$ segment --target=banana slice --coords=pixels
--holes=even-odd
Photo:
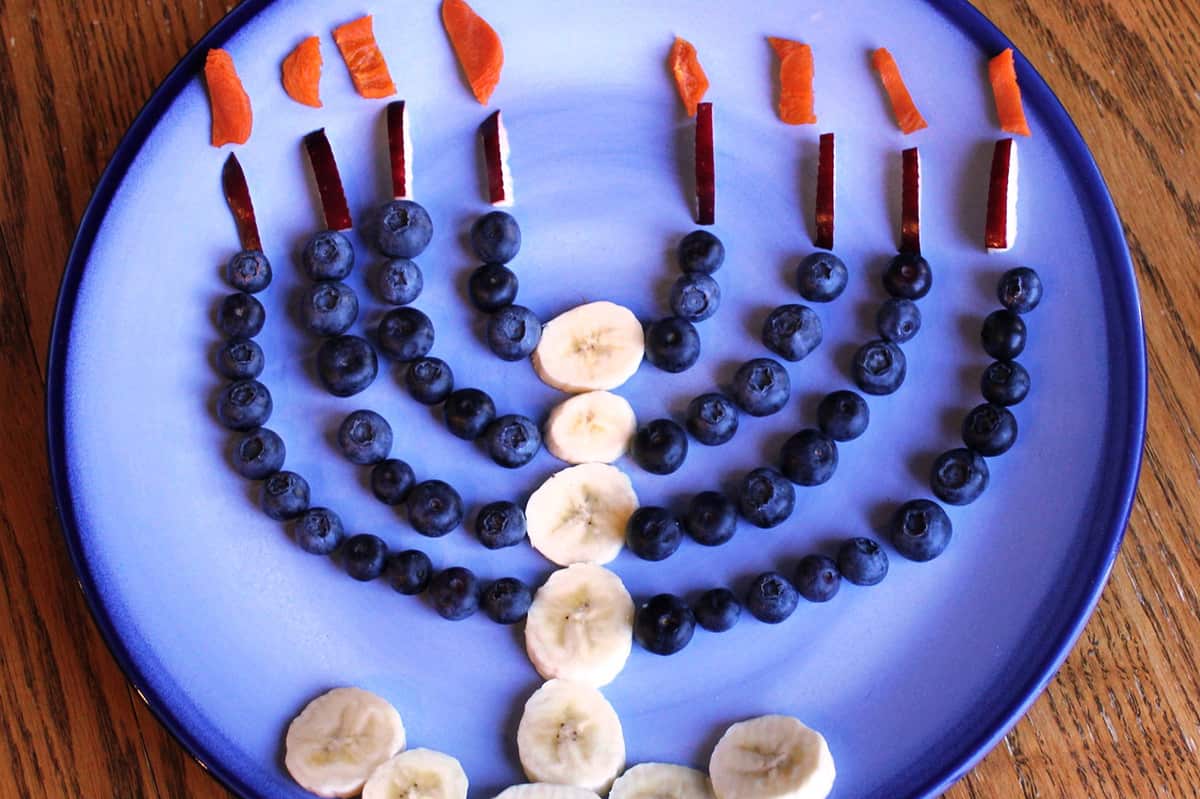
[[[531,781],[575,786],[604,794],[625,765],[625,747],[622,728],[615,710],[597,689],[587,684],[554,678],[537,690],[526,703],[517,734],[518,753],[524,771]]]
[[[403,751],[374,770],[362,790],[362,799],[466,799],[468,788],[467,776],[458,760],[446,754],[422,748]]]
[[[598,687],[609,684],[621,672],[631,652],[635,608],[631,597],[618,576],[605,568],[591,564],[576,564],[552,573],[536,593],[526,619],[525,634],[527,652],[538,673],[545,679],[560,678],[574,680]]]
[[[604,564],[614,559],[624,544],[627,522],[638,506],[638,500],[628,476],[615,467],[606,464],[590,463],[566,468],[549,477],[530,497],[526,506],[527,531],[531,545],[552,562],[563,566],[581,562]]]
[[[599,799],[598,795],[592,791],[572,786],[556,785],[540,783],[511,786],[493,799]]]
[[[288,727],[285,744],[285,766],[295,781],[307,790],[321,797],[347,797],[357,795],[375,769],[405,747],[405,732],[399,712],[383,698],[362,689],[346,687],[332,690],[310,702]]]
[[[605,301],[581,305],[562,313],[545,325],[540,342],[531,357],[534,369],[543,381],[554,388],[573,393],[595,390],[611,390],[623,384],[637,371],[644,356],[645,345],[642,324],[628,308]]]
[[[709,771],[717,799],[824,799],[831,792],[836,774],[832,755],[823,737],[794,718],[781,715],[768,715],[732,725],[717,743],[710,760]]]
[[[683,766],[659,763],[643,763],[628,769],[613,785],[607,799],[714,799],[710,779],[703,772]]]
[[[547,449],[556,457],[569,463],[578,464],[593,462],[611,463],[623,455],[636,431],[637,424],[633,409],[625,399],[607,391],[593,391],[568,398],[553,409],[546,422],[543,439]]]

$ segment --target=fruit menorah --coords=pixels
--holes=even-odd
[[[881,397],[897,391],[907,375],[903,345],[921,330],[920,300],[932,290],[932,269],[921,253],[921,165],[917,148],[903,150],[900,249],[883,274],[876,338],[857,349],[851,368],[857,390],[834,389],[819,403],[816,424],[786,440],[775,463],[744,474],[733,497],[715,489],[695,493],[682,512],[640,504],[628,476],[613,464],[627,453],[647,473],[668,475],[682,466],[692,439],[703,446],[724,446],[736,436],[740,416],[767,417],[785,408],[792,392],[787,371],[775,357],[752,357],[737,369],[728,392],[708,391],[690,401],[683,424],[665,417],[640,425],[630,403],[615,392],[647,361],[667,373],[687,371],[702,355],[696,325],[716,314],[722,297],[715,275],[725,259],[725,243],[703,227],[684,235],[676,251],[681,275],[670,293],[671,315],[644,323],[625,307],[604,300],[580,305],[545,323],[517,301],[519,282],[510,266],[522,246],[519,224],[504,208],[514,205],[508,136],[500,110],[487,115],[479,130],[492,210],[473,222],[469,243],[482,264],[469,278],[469,300],[487,318],[487,346],[502,361],[529,362],[543,382],[568,394],[541,425],[518,413],[500,414],[487,392],[457,387],[452,366],[433,355],[433,322],[415,306],[425,282],[417,259],[434,236],[431,216],[411,197],[413,156],[406,103],[397,100],[386,107],[392,198],[372,216],[367,237],[384,260],[371,279],[372,291],[389,309],[373,332],[379,352],[405,367],[404,385],[417,402],[441,408],[449,433],[479,443],[494,462],[513,469],[526,465],[542,447],[568,465],[544,481],[524,502],[494,501],[476,512],[473,532],[493,551],[527,542],[558,568],[536,590],[514,577],[483,581],[463,566],[438,569],[417,548],[392,553],[382,538],[366,533],[347,537],[335,511],[311,505],[308,482],[285,468],[285,442],[266,426],[274,401],[259,377],[266,357],[256,341],[267,315],[257,295],[272,282],[245,174],[232,153],[223,168],[223,187],[243,249],[229,261],[225,277],[236,291],[221,302],[217,321],[225,340],[216,364],[229,383],[218,396],[217,418],[237,434],[232,461],[242,477],[261,482],[261,508],[272,519],[290,522],[293,540],[308,553],[334,556],[356,581],[384,578],[402,595],[424,595],[439,616],[458,621],[481,610],[498,624],[523,624],[527,655],[545,683],[528,701],[518,729],[518,755],[531,784],[505,790],[504,799],[611,797],[824,797],[832,789],[835,765],[823,737],[789,716],[766,716],[733,725],[716,746],[707,774],[679,766],[646,763],[628,769],[619,718],[599,690],[620,674],[635,642],[658,656],[680,652],[699,627],[717,633],[734,627],[743,611],[769,625],[784,622],[803,600],[829,602],[843,583],[874,586],[888,575],[887,550],[871,537],[851,537],[831,553],[806,555],[790,576],[773,570],[759,575],[742,597],[720,586],[691,602],[667,593],[635,603],[618,575],[604,567],[625,547],[646,561],[670,558],[686,537],[711,548],[730,541],[740,519],[760,528],[775,528],[792,516],[797,486],[820,486],[836,473],[839,447],[862,436],[870,423],[866,394]],[[288,728],[286,766],[301,786],[322,796],[466,798],[467,777],[454,757],[424,749],[407,749],[401,716],[385,699],[355,688],[338,688],[312,701]],[[353,223],[330,141],[319,129],[303,138],[325,216],[325,229],[310,237],[299,258],[310,282],[301,301],[302,324],[321,340],[317,357],[318,380],[335,397],[353,397],[373,382],[380,366],[375,344],[349,332],[360,312],[357,294],[343,281],[354,267]],[[944,452],[933,465],[929,488],[942,504],[968,505],[987,488],[987,459],[1005,453],[1017,439],[1014,406],[1029,392],[1029,375],[1016,360],[1026,344],[1025,314],[1037,307],[1042,291],[1039,275],[1024,266],[1004,273],[997,290],[1002,307],[985,318],[981,346],[995,360],[980,381],[985,402],[966,414],[962,428],[963,447]],[[371,491],[381,503],[405,506],[410,526],[420,535],[439,538],[463,525],[462,497],[444,480],[418,480],[411,466],[392,455],[393,429],[378,412],[357,409],[340,423],[337,446],[350,462],[371,468]],[[827,132],[819,140],[813,253],[797,265],[796,288],[808,303],[832,303],[847,286],[848,268],[835,254],[835,137]],[[696,220],[701,227],[715,224],[717,186],[713,104],[703,100],[708,84],[694,47],[677,38],[668,57],[685,108],[695,119]],[[444,0],[443,21],[473,93],[486,104],[503,66],[499,38],[462,0]],[[953,528],[946,510],[932,499],[913,499],[896,508],[888,529],[895,552],[913,561],[932,561],[948,546]],[[228,55],[214,50],[205,66],[213,112],[213,143],[244,142],[250,131],[250,106]],[[1016,145],[1006,138],[995,145],[984,242],[989,251],[1006,251],[1016,238]],[[822,344],[821,321],[809,306],[788,302],[768,314],[760,338],[773,356],[799,362]],[[779,117],[790,124],[814,124],[811,47],[772,37],[780,63]],[[395,92],[367,16],[334,32],[360,95],[385,98]],[[319,106],[320,44],[313,36],[284,61],[284,87],[299,102]],[[1028,135],[1010,50],[989,69],[1004,130]],[[890,53],[879,49],[872,59],[904,133],[926,127]],[[805,764],[793,769],[763,763],[764,758]]]

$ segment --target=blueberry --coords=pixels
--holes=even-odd
[[[745,607],[754,617],[766,623],[777,624],[787,619],[795,610],[799,601],[799,594],[794,586],[782,575],[776,572],[768,572],[758,576],[750,586],[745,599]]]
[[[806,299],[813,302],[829,302],[839,298],[848,283],[848,271],[843,261],[834,254],[826,252],[816,252],[804,258],[800,263],[797,270],[797,281],[799,293]]]
[[[877,329],[881,338],[898,344],[906,342],[915,337],[921,328],[921,316],[918,306],[910,299],[890,298],[882,303],[877,313],[876,320]]]
[[[803,359],[819,346],[823,337],[822,324],[816,313],[806,306],[789,304],[773,309],[764,322],[761,336],[764,345],[773,352],[789,361],[798,361]]]
[[[932,272],[926,260],[918,254],[902,253],[893,258],[883,276],[883,286],[890,296],[902,299],[919,300],[928,294],[932,285]]]
[[[981,392],[987,401],[997,405],[1008,406],[1020,403],[1028,394],[1030,387],[1030,376],[1022,365],[1015,361],[995,361],[986,368],[981,379]]]
[[[316,335],[327,336],[339,335],[346,332],[357,318],[359,309],[357,296],[353,290],[344,283],[331,281],[315,282],[305,291],[301,303],[301,312],[304,325],[308,331]]]
[[[338,231],[324,231],[316,234],[308,240],[302,253],[302,263],[307,274],[313,281],[332,280],[342,280],[350,274],[354,263],[354,249],[348,238]]]
[[[390,424],[379,414],[369,410],[358,410],[347,415],[340,426],[337,438],[339,446],[345,457],[353,463],[361,465],[377,464],[387,458],[393,444],[393,433]]]
[[[834,440],[819,430],[805,429],[792,436],[783,445],[781,455],[781,470],[786,477],[794,483],[805,486],[815,486],[825,483],[833,476],[838,464],[838,449]]]
[[[1000,279],[997,291],[999,300],[1004,307],[1013,312],[1020,314],[1028,313],[1036,308],[1040,302],[1043,291],[1041,279],[1035,271],[1027,267],[1019,267],[1007,271]]]
[[[409,366],[405,378],[407,387],[410,393],[418,402],[428,405],[435,405],[445,400],[452,393],[454,382],[453,373],[446,361],[433,357],[423,357],[412,362]]]
[[[695,618],[690,607],[679,597],[669,594],[659,594],[640,606],[637,611],[634,624],[634,636],[638,643],[648,651],[660,655],[670,655],[682,650],[692,639],[695,627]]]
[[[262,331],[266,317],[265,310],[260,302],[250,294],[239,292],[226,296],[218,310],[217,320],[220,331],[228,338],[252,338]]]
[[[490,423],[495,419],[496,409],[493,401],[489,395],[478,389],[468,388],[454,391],[447,398],[443,407],[444,418],[448,429],[456,437],[466,440],[473,440],[482,435]]]
[[[475,533],[480,542],[488,549],[501,549],[519,544],[526,536],[526,519],[523,511],[514,502],[500,501],[487,504],[481,508],[475,520]]]
[[[952,526],[949,518],[942,508],[931,500],[919,499],[910,501],[898,508],[890,521],[890,532],[892,543],[902,556],[915,561],[926,561],[934,559],[944,551],[952,536]]]
[[[856,385],[866,393],[874,395],[885,395],[893,393],[901,386],[906,375],[906,359],[899,347],[892,343],[884,340],[875,340],[863,345],[855,354],[853,362],[853,375]]]
[[[500,264],[484,264],[473,271],[468,281],[468,291],[471,301],[478,310],[485,312],[492,312],[512,304],[515,300],[518,292],[519,282],[515,272]]]
[[[283,441],[274,431],[261,427],[247,433],[236,441],[233,450],[233,464],[235,469],[242,477],[253,480],[260,480],[281,469],[285,461],[286,449]]]
[[[714,279],[704,273],[687,273],[675,281],[670,294],[670,306],[674,315],[692,322],[698,322],[708,319],[716,313],[720,305],[721,297],[720,287]]]
[[[937,458],[932,467],[931,480],[931,488],[938,498],[951,505],[966,505],[976,500],[987,487],[989,480],[989,471],[985,460],[979,453],[963,448],[946,451]]]
[[[680,268],[685,272],[694,272],[710,274],[718,270],[723,263],[725,252],[722,242],[713,234],[704,230],[696,230],[684,237],[681,241],[678,248],[678,260]]]
[[[224,376],[232,380],[240,380],[257,378],[262,372],[265,364],[264,354],[260,346],[254,341],[250,339],[235,338],[225,342],[217,356],[217,364],[219,372]]]
[[[485,443],[489,454],[496,463],[507,468],[517,468],[526,464],[535,456],[541,447],[541,436],[537,425],[525,416],[509,414],[497,418],[486,429],[484,435]]]
[[[809,555],[801,559],[797,566],[793,583],[800,595],[811,602],[826,602],[833,598],[839,590],[842,577],[834,560],[824,555]]]
[[[409,259],[390,259],[380,263],[374,272],[372,284],[376,294],[382,302],[394,305],[407,305],[417,299],[423,290],[423,275],[418,265]]]
[[[631,551],[640,558],[650,561],[661,561],[673,554],[680,546],[682,539],[682,530],[678,520],[665,508],[653,506],[640,506],[629,518],[626,528],[626,544]]]
[[[705,592],[694,603],[692,607],[696,621],[702,628],[714,632],[724,632],[735,626],[741,615],[741,605],[733,592],[725,588],[716,588]]]
[[[819,426],[826,434],[836,441],[843,442],[854,440],[864,433],[869,423],[869,409],[865,400],[857,393],[847,390],[839,390],[826,395],[819,404],[817,413]]]
[[[787,519],[793,512],[795,503],[795,492],[793,486],[781,473],[769,468],[760,468],[752,471],[744,478],[739,491],[739,510],[746,520],[761,528],[771,528],[777,526]]]
[[[872,586],[882,581],[887,574],[889,566],[887,554],[874,540],[863,537],[855,537],[845,541],[838,550],[837,559],[837,566],[843,577],[852,584],[863,586]]]
[[[478,580],[470,570],[462,567],[452,567],[436,574],[432,579],[427,590],[427,595],[435,611],[445,619],[455,621],[464,619],[475,613],[478,608],[480,588]]]
[[[519,579],[509,577],[494,581],[484,589],[481,602],[485,614],[494,622],[505,625],[510,625],[518,622],[525,618],[532,603],[533,595],[529,586]]]
[[[643,426],[637,431],[632,444],[632,454],[635,460],[643,469],[654,474],[664,475],[672,473],[682,466],[687,454],[688,446],[687,437],[682,427],[670,419],[657,419]]]
[[[518,253],[521,245],[521,232],[516,220],[508,213],[496,210],[488,213],[478,218],[473,224],[470,231],[471,245],[477,256],[486,263],[506,264],[514,259]]]
[[[509,305],[493,313],[488,320],[487,329],[487,342],[492,352],[505,361],[518,361],[531,355],[540,341],[542,332],[542,324],[530,309],[517,305]]]
[[[342,563],[348,575],[359,581],[368,581],[376,579],[383,573],[387,554],[387,547],[385,542],[376,535],[362,533],[348,538],[340,548]]]
[[[647,326],[645,337],[645,357],[656,367],[666,372],[677,373],[685,371],[693,366],[700,357],[701,347],[698,333],[693,323],[678,317],[669,317],[652,322]]]
[[[257,293],[267,288],[272,280],[272,270],[269,262],[265,255],[259,250],[243,250],[233,256],[226,266],[226,280],[234,288],[240,291],[250,293]]]
[[[410,524],[418,533],[430,537],[442,537],[460,525],[464,515],[462,500],[458,492],[445,482],[438,480],[429,480],[417,484],[410,491],[406,500]]]
[[[737,511],[735,504],[722,493],[715,491],[705,491],[692,496],[682,521],[684,527],[693,540],[705,546],[717,546],[730,540],[736,531]]]
[[[790,395],[790,379],[784,367],[775,360],[767,358],[757,358],[749,361],[740,366],[733,378],[732,389],[733,399],[742,410],[751,415],[758,417],[770,415],[779,411],[786,405]]]
[[[695,439],[703,444],[712,446],[723,444],[732,439],[738,428],[739,416],[738,409],[731,400],[719,393],[707,393],[694,398],[689,404],[687,412],[686,427]]]
[[[410,362],[426,356],[432,348],[434,341],[434,330],[431,320],[417,308],[405,307],[391,310],[382,317],[377,329],[377,336],[381,350],[391,358],[404,362]]]
[[[394,200],[387,203],[379,209],[375,227],[375,243],[378,250],[385,255],[394,258],[413,258],[421,254],[427,247],[432,237],[433,229],[431,220],[426,210],[419,204],[410,200]]]
[[[302,513],[293,524],[293,535],[297,544],[307,553],[319,555],[328,555],[339,547],[344,537],[343,525],[338,515],[326,507],[313,507]]]
[[[270,417],[273,409],[272,398],[266,386],[255,380],[242,380],[228,384],[218,397],[216,411],[219,421],[230,430],[247,431],[264,425]]]
[[[365,339],[352,335],[343,335],[325,339],[317,352],[317,370],[322,383],[331,394],[341,397],[348,397],[363,391],[372,383],[378,373],[378,361],[375,351]]]
[[[406,462],[396,459],[387,459],[375,465],[371,473],[371,488],[373,493],[378,500],[389,505],[396,505],[405,501],[415,482],[415,476],[413,470]]]
[[[273,474],[262,483],[261,506],[266,515],[275,520],[285,520],[295,518],[309,508],[310,489],[306,480],[298,474],[288,471],[280,471]]]
[[[1007,309],[1002,309],[993,312],[986,317],[982,326],[981,337],[983,348],[989,356],[1002,361],[1010,361],[1018,357],[1024,349],[1026,341],[1026,325],[1019,315]]]
[[[971,410],[964,419],[962,427],[962,437],[966,446],[982,455],[991,457],[1002,454],[1010,449],[1017,437],[1017,422],[1012,413],[1005,407],[989,404],[982,404]]]
[[[390,555],[385,564],[384,575],[395,591],[405,595],[417,595],[426,590],[433,574],[433,566],[428,556],[419,550],[411,549]]]

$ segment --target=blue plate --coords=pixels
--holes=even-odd
[[[636,598],[732,585],[859,534],[878,536],[896,503],[925,494],[931,457],[957,443],[960,417],[978,401],[979,323],[995,306],[996,276],[1019,263],[1037,267],[1047,286],[1024,356],[1034,391],[1016,410],[1021,438],[1009,454],[991,461],[992,486],[976,504],[950,511],[957,532],[947,553],[929,564],[908,563],[893,551],[890,577],[871,590],[848,586],[828,605],[804,605],[780,627],[747,620],[725,635],[699,633],[686,651],[667,659],[638,650],[606,693],[623,719],[630,761],[666,760],[704,766],[715,739],[731,721],[768,712],[794,713],[825,733],[838,763],[837,798],[935,796],[974,764],[1026,710],[1066,655],[1097,599],[1123,533],[1138,471],[1145,412],[1145,353],[1134,279],[1118,219],[1094,162],[1061,105],[1023,57],[1016,60],[1034,135],[1020,141],[1020,235],[1012,253],[985,255],[982,226],[995,124],[985,59],[1010,43],[965,2],[824,1],[782,3],[606,2],[549,16],[545,4],[478,2],[504,40],[508,60],[494,101],[506,111],[524,248],[517,261],[522,301],[545,319],[583,300],[614,299],[646,319],[664,313],[675,242],[694,227],[687,195],[690,131],[663,63],[674,34],[694,41],[711,81],[717,128],[718,232],[728,245],[721,313],[700,327],[705,354],[697,369],[671,376],[646,365],[622,390],[644,420],[681,413],[689,398],[727,380],[738,362],[765,353],[756,332],[767,308],[798,299],[790,278],[795,260],[808,252],[817,132],[838,133],[838,248],[853,274],[843,298],[820,308],[826,345],[790,368],[795,400],[775,417],[745,420],[734,444],[694,450],[679,473],[656,478],[623,461],[644,503],[662,504],[735,481],[746,469],[773,460],[783,438],[812,422],[821,395],[845,386],[853,344],[871,337],[882,269],[897,243],[900,149],[919,144],[924,162],[924,246],[936,273],[920,336],[908,346],[908,383],[894,396],[871,399],[871,430],[843,448],[839,473],[824,487],[801,490],[796,516],[774,532],[747,528],[718,550],[687,543],[671,560],[652,565],[624,552],[613,564]],[[374,531],[395,547],[422,546],[439,565],[464,564],[488,579],[512,574],[538,585],[552,567],[528,547],[487,552],[464,529],[439,540],[423,539],[366,491],[363,471],[337,456],[330,434],[349,410],[373,407],[394,423],[398,456],[460,488],[470,508],[498,498],[522,498],[560,465],[546,452],[520,471],[502,470],[406,395],[389,365],[366,392],[347,400],[326,395],[312,379],[315,345],[284,309],[304,282],[293,254],[319,221],[299,137],[326,126],[358,220],[388,195],[382,102],[358,99],[327,31],[361,12],[361,6],[252,0],[238,7],[199,43],[152,98],[117,151],[84,217],[64,278],[54,330],[48,408],[54,485],[75,564],[98,623],[123,668],[164,724],[224,783],[244,797],[304,797],[280,766],[285,725],[310,698],[335,685],[356,684],[386,695],[403,712],[411,742],[460,757],[480,798],[521,779],[513,733],[524,699],[540,684],[515,631],[476,617],[448,624],[419,601],[348,579],[330,560],[306,555],[256,509],[255,489],[234,475],[224,457],[230,436],[214,421],[214,306],[226,292],[219,267],[238,247],[218,179],[227,152],[208,147],[209,112],[198,73],[207,47],[228,47],[254,101],[255,133],[240,149],[276,278],[267,294],[266,375],[277,405],[270,425],[287,439],[289,466],[309,478],[315,503],[335,507],[351,531]],[[543,416],[558,398],[525,364],[506,364],[489,355],[463,289],[472,264],[463,234],[483,210],[475,133],[486,112],[465,90],[433,2],[376,4],[375,29],[412,119],[417,197],[430,211],[438,233],[421,261],[427,288],[417,303],[437,325],[436,353],[453,363],[459,383],[489,390],[502,410]],[[803,39],[815,47],[818,126],[791,128],[776,120],[769,34]],[[898,134],[867,58],[870,48],[889,46],[930,125],[911,137]],[[289,101],[278,82],[281,57],[308,34],[321,33],[325,64],[320,111]],[[383,312],[365,284],[373,256],[357,238],[361,333]]]

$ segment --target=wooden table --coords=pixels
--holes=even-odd
[[[948,794],[952,797],[1112,797],[1200,797],[1200,657],[1200,534],[1200,443],[1193,421],[1200,418],[1200,354],[1192,336],[1200,327],[1200,11],[1195,0],[981,0],[978,6],[1008,33],[1058,92],[1098,159],[1122,214],[1141,289],[1150,354],[1150,430],[1139,494],[1126,541],[1098,610],[1063,669],[1032,710],[982,764]],[[100,639],[76,585],[56,519],[47,474],[42,408],[47,349],[56,290],[77,222],[105,163],[138,109],[177,60],[232,4],[210,0],[9,0],[0,4],[0,119],[3,123],[0,237],[0,737],[0,797],[193,797],[227,796],[160,727],[128,684]]]

